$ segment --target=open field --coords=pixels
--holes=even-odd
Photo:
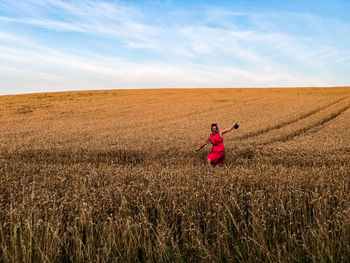
[[[334,88],[262,89],[125,90],[48,93],[7,96],[0,97],[0,262],[280,262],[350,262],[350,87]],[[208,135],[211,123],[216,121],[221,129],[237,121],[241,128],[225,134],[226,157],[224,167],[211,169],[205,165],[205,156],[210,152],[210,145],[197,154],[196,149]]]

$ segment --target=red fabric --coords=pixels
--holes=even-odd
[[[212,148],[211,152],[206,158],[211,160],[212,161],[216,164],[219,164],[219,166],[222,166],[225,155],[225,148],[223,143],[223,139],[219,132],[217,134],[216,132],[215,138],[211,133],[210,136],[210,140],[213,145]]]

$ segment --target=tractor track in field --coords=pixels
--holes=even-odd
[[[271,131],[279,129],[307,118],[315,114],[332,106],[343,101],[349,97],[344,97],[339,99],[328,104],[313,110],[309,112],[305,113],[298,117],[290,120],[285,121],[275,125],[268,127],[240,136],[236,137],[235,140],[243,140],[262,135]]]
[[[344,112],[349,109],[350,109],[350,103],[348,103],[348,104],[344,106],[336,111],[333,112],[327,116],[316,122],[311,125],[298,129],[297,130],[281,136],[262,143],[260,144],[263,145],[268,145],[277,142],[285,142],[290,140],[296,137],[301,135],[306,134],[311,130],[318,127],[322,126],[328,122],[331,121],[336,118]]]

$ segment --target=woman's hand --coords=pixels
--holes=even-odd
[[[234,123],[236,124],[232,125],[228,128],[221,130],[220,134],[222,135],[232,130],[233,129],[238,129],[239,127],[238,123]]]
[[[202,144],[202,146],[195,150],[197,152],[201,150],[204,146]]]
[[[200,150],[210,142],[210,134],[205,141],[203,143],[197,150],[196,148],[196,152],[198,152]]]

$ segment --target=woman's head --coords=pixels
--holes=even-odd
[[[217,133],[219,129],[218,130],[218,125],[216,123],[212,123],[214,124],[211,124],[211,132],[213,133]]]

